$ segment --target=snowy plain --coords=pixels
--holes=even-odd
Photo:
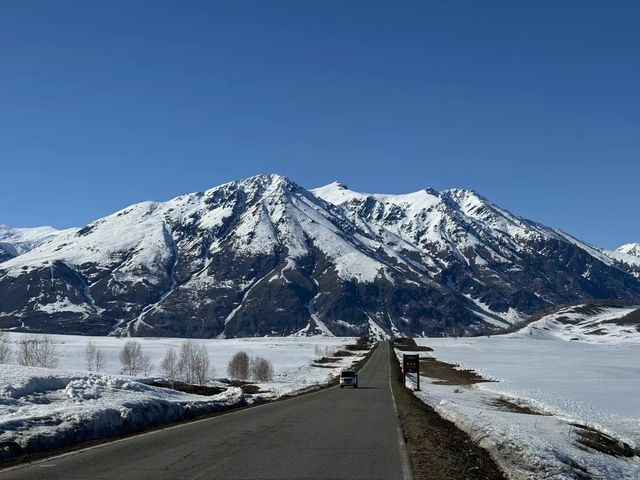
[[[321,337],[255,338],[223,340],[192,340],[206,346],[212,363],[216,369],[215,378],[227,377],[226,364],[237,351],[244,351],[251,356],[260,356],[270,360],[274,367],[274,377],[270,382],[256,384],[260,389],[259,394],[244,394],[241,388],[231,386],[214,379],[210,385],[225,387],[225,391],[213,396],[195,395],[149,385],[150,380],[122,375],[117,353],[130,338],[51,335],[60,356],[59,368],[51,369],[4,364],[0,369],[0,459],[22,453],[48,450],[83,441],[104,438],[141,430],[150,426],[169,423],[316,388],[328,383],[344,368],[362,358],[362,353],[341,358],[322,367],[312,366],[321,349],[321,355],[329,354],[352,342],[352,338]],[[151,357],[154,366],[150,377],[161,377],[160,361],[169,348],[179,349],[185,339],[171,338],[135,338],[142,346],[143,352]],[[102,372],[88,372],[82,355],[89,339],[105,353],[107,361]],[[10,340],[14,342],[23,338],[25,334],[9,333]]]
[[[640,335],[627,335],[621,340],[619,329],[613,328],[610,335],[575,336],[574,325],[559,325],[553,317],[540,320],[515,333],[488,337],[462,338],[425,338],[416,340],[418,345],[431,347],[435,351],[421,354],[467,369],[473,370],[494,381],[467,386],[438,384],[436,380],[428,377],[429,371],[422,372],[424,389],[415,394],[446,418],[454,422],[490,452],[512,479],[568,478],[640,479],[640,456],[615,456],[588,448],[578,442],[587,430],[580,427],[594,429],[640,452]],[[599,316],[602,321],[625,313],[624,308],[617,311],[605,310]],[[529,412],[516,412],[500,403],[504,400]]]

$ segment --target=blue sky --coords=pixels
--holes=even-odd
[[[109,1],[0,1],[0,223],[18,226],[52,225],[62,227],[81,225],[137,201],[160,200],[260,173],[282,173],[308,188],[339,180],[360,191],[406,192],[424,188],[470,187],[513,212],[565,230],[592,243],[608,247],[640,239],[638,188],[640,176],[640,11],[639,2],[389,1]]]

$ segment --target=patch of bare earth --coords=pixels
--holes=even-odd
[[[439,379],[433,383],[441,385],[472,385],[477,383],[494,381],[485,378],[473,370],[461,369],[455,365],[440,361],[432,357],[420,358],[420,367],[421,375]]]
[[[462,479],[475,480],[504,480],[504,476],[487,451],[475,444],[468,435],[459,429],[451,422],[442,418],[430,407],[422,402],[409,390],[403,387],[401,369],[394,355],[391,355],[391,382],[405,441],[409,455],[414,479],[458,480]]]
[[[549,414],[541,412],[530,407],[526,405],[519,404],[508,400],[504,398],[496,398],[490,404],[496,407],[500,410],[515,413],[528,415],[549,416]]]
[[[578,429],[578,445],[583,448],[588,449],[595,450],[601,453],[618,457],[629,457],[640,456],[640,450],[635,449],[628,444],[624,442],[614,438],[595,429],[587,426],[576,424],[570,424]]]

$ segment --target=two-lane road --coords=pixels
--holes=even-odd
[[[334,387],[315,393],[144,434],[0,472],[0,479],[88,479],[93,480],[150,479],[377,479],[392,480],[405,478],[406,464],[399,440],[399,429],[389,382],[389,345],[382,342],[360,373],[360,389],[350,389]]]

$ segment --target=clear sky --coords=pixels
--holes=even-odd
[[[16,226],[79,226],[137,201],[164,199],[260,173],[281,173],[309,188],[339,180],[360,191],[400,193],[425,188],[471,187],[512,212],[565,230],[582,239],[608,248],[640,239],[640,2],[634,1],[354,1],[169,1],[3,0],[0,6],[0,223]]]

